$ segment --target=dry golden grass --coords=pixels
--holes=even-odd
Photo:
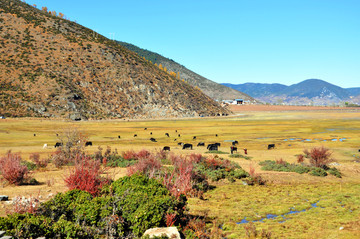
[[[325,208],[315,208],[302,213],[292,215],[283,223],[279,223],[280,219],[268,220],[254,223],[258,229],[265,229],[272,232],[274,238],[360,238],[359,218],[360,212],[360,163],[354,162],[360,160],[359,150],[360,146],[360,111],[352,110],[321,110],[323,111],[283,112],[246,112],[235,117],[204,119],[147,121],[104,121],[72,122],[52,120],[26,119],[8,119],[0,121],[0,154],[3,155],[6,151],[21,152],[24,159],[28,159],[30,153],[39,152],[42,158],[54,151],[53,146],[57,140],[56,133],[60,133],[66,128],[77,127],[88,135],[94,146],[85,148],[89,152],[95,152],[100,145],[104,149],[108,146],[121,152],[129,149],[138,150],[142,149],[157,150],[165,146],[171,146],[171,151],[178,154],[203,153],[207,151],[205,147],[195,147],[198,142],[212,143],[221,142],[220,151],[230,152],[230,143],[223,140],[239,140],[238,152],[243,154],[242,148],[247,148],[251,160],[230,157],[248,171],[251,165],[268,182],[267,186],[244,186],[240,180],[232,184],[225,181],[216,183],[216,189],[205,194],[205,200],[189,199],[190,213],[200,214],[207,210],[210,217],[221,223],[228,238],[242,238],[245,234],[243,225],[235,224],[245,217],[254,220],[262,217],[269,213],[278,214],[289,212],[289,208],[295,206],[296,209],[307,209],[311,203],[319,201],[318,205]],[[260,161],[282,159],[291,163],[296,162],[296,155],[301,153],[306,148],[311,148],[317,146],[324,146],[331,149],[334,157],[340,165],[336,166],[344,175],[341,179],[330,176],[322,178],[304,174],[262,171],[258,165]],[[63,177],[67,172],[67,168],[60,170],[49,166],[46,171],[35,171],[34,176],[43,185],[35,186],[23,186],[15,187],[0,183],[0,194],[5,194],[11,197],[18,195],[41,195],[45,200],[49,194],[65,191]],[[126,175],[126,169],[116,169],[109,172],[116,178]],[[178,142],[191,143],[195,146],[193,150],[182,150]],[[267,145],[274,142],[277,148],[267,151]],[[1,203],[0,213],[4,216],[6,203]],[[149,137],[157,138],[158,143],[150,142]],[[46,143],[50,146],[47,150],[41,147]],[[229,154],[221,154],[222,158],[229,158]],[[344,138],[343,142],[330,140]],[[165,136],[166,132],[170,134],[169,138]],[[134,133],[139,136],[134,138]],[[338,229],[344,227],[343,231]],[[193,140],[194,135],[197,139]]]

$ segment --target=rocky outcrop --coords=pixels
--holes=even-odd
[[[180,234],[176,227],[164,227],[162,228],[154,228],[146,230],[143,236],[149,236],[149,238],[155,237],[166,236],[169,238],[174,239],[181,239]]]

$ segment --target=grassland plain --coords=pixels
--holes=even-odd
[[[360,238],[360,162],[360,155],[358,151],[360,147],[360,111],[356,110],[333,110],[273,112],[243,112],[234,117],[179,120],[133,121],[100,121],[74,122],[55,120],[25,119],[10,119],[0,120],[0,154],[3,155],[8,150],[20,152],[24,159],[28,159],[30,154],[38,151],[45,158],[55,150],[53,146],[57,140],[56,134],[70,127],[76,127],[87,135],[94,145],[85,149],[93,153],[100,146],[104,149],[108,146],[119,151],[147,149],[156,150],[168,145],[174,154],[203,153],[207,151],[205,147],[196,147],[192,150],[182,150],[178,142],[191,143],[195,145],[199,142],[212,143],[221,142],[220,151],[230,152],[230,143],[224,140],[237,140],[239,153],[243,154],[242,148],[247,148],[250,160],[239,158],[229,158],[229,154],[222,154],[218,156],[238,162],[247,172],[251,166],[269,182],[264,186],[247,186],[241,181],[230,183],[223,181],[214,184],[217,188],[206,193],[203,200],[193,198],[189,200],[190,212],[196,215],[208,214],[209,218],[221,225],[228,238],[245,238],[244,224],[236,224],[243,220],[252,221],[258,230],[263,229],[272,232],[272,238]],[[342,179],[333,176],[319,177],[302,174],[283,172],[261,171],[258,161],[282,159],[291,163],[297,162],[296,154],[301,154],[304,149],[316,146],[324,146],[330,148],[337,163],[336,167],[343,173]],[[13,197],[19,195],[40,195],[45,200],[50,193],[54,194],[66,190],[63,179],[69,168],[57,169],[50,165],[46,170],[34,172],[34,176],[43,185],[10,187],[4,183],[0,183],[0,193]],[[116,178],[126,175],[126,169],[115,168],[107,172]],[[0,214],[4,216],[7,204],[1,203]],[[267,145],[273,143],[277,146],[272,150],[267,150]],[[149,137],[154,137],[159,142],[151,142]],[[45,143],[50,147],[43,149]],[[164,135],[169,132],[170,138]]]

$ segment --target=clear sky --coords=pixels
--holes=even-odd
[[[50,10],[63,13],[69,18],[110,38],[127,42],[170,58],[214,82],[239,84],[248,82],[294,84],[310,78],[320,79],[342,87],[360,87],[360,0],[183,0],[179,1],[167,0],[104,0],[100,1],[86,0],[25,0],[30,4],[36,4],[38,8],[45,6]]]

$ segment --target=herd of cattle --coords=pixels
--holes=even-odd
[[[207,149],[210,151],[218,151],[221,144],[219,143],[211,143],[207,145]],[[190,143],[186,143],[178,142],[178,145],[182,147],[183,150],[188,149],[192,150],[194,145]],[[233,140],[231,141],[232,145],[230,148],[231,155],[239,149],[235,146],[239,144],[237,140]],[[60,147],[64,146],[62,142],[56,142],[54,146],[54,148]],[[198,144],[197,142],[197,147],[205,147],[205,142],[199,142]],[[91,146],[93,145],[92,141],[86,141],[84,145],[87,146]],[[275,148],[275,144],[268,144],[268,150],[273,149]],[[164,146],[163,149],[165,151],[170,151],[170,146]],[[156,142],[158,141],[154,138],[152,136],[149,141]],[[181,136],[176,129],[175,131],[177,134],[178,138],[182,137]],[[69,147],[74,146],[69,143],[70,142],[66,143],[66,146]],[[248,153],[246,148],[243,149],[245,155]],[[44,144],[43,149],[47,148],[49,146],[46,144]],[[193,141],[194,140],[198,139],[197,138],[196,136],[192,136]],[[169,133],[165,133],[165,136],[170,137]],[[134,133],[133,137],[137,137],[139,135],[135,134]],[[120,135],[118,135],[118,139],[122,139]],[[215,137],[218,137],[218,134],[215,134]],[[151,131],[149,135],[153,135]],[[177,141],[176,137],[173,141]],[[144,128],[145,131],[148,128]],[[36,136],[36,134],[33,135]]]

